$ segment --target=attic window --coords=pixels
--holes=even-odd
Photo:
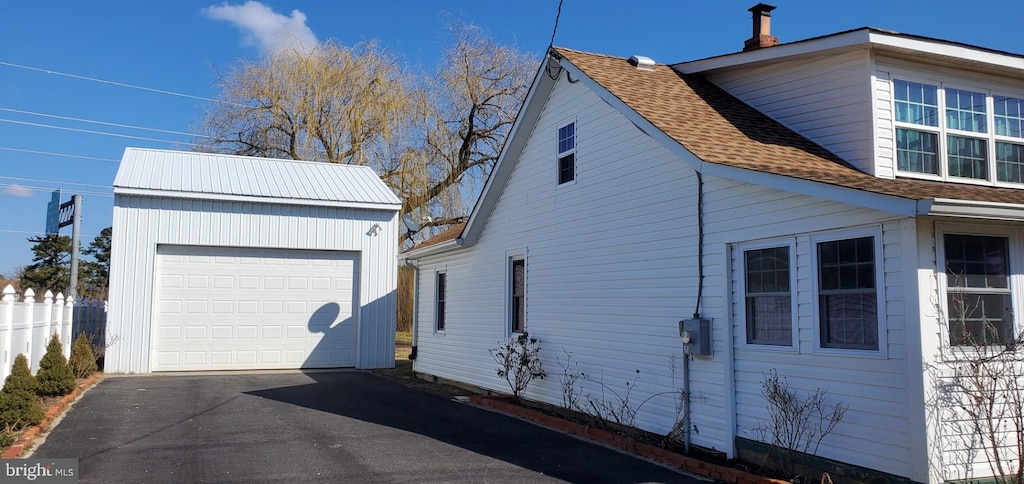
[[[575,122],[571,122],[558,129],[558,138],[557,142],[558,150],[557,176],[559,185],[574,181],[575,179]]]
[[[1024,183],[1024,98],[1008,97],[983,89],[948,86],[941,82],[932,84],[895,79],[893,83],[894,114],[896,146],[896,167],[900,175],[951,181],[961,181],[992,184]]]

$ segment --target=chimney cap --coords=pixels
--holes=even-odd
[[[749,12],[756,13],[760,12],[763,13],[768,13],[777,8],[777,7],[763,3],[760,3],[748,9]]]

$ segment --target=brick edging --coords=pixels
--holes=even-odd
[[[5,450],[0,458],[7,459],[18,458],[22,452],[26,449],[39,434],[50,429],[52,423],[55,418],[63,413],[68,406],[82,393],[96,384],[102,377],[102,373],[97,372],[76,386],[71,393],[61,398],[58,402],[47,409],[43,420],[39,423],[25,429],[20,435],[17,441]]]
[[[549,415],[509,402],[506,398],[475,395],[469,397],[469,402],[474,405],[495,410],[521,418],[543,426],[604,444],[654,460],[689,472],[732,484],[790,484],[787,481],[760,476],[737,469],[703,461],[648,444],[636,442],[625,437],[608,431],[587,426]]]

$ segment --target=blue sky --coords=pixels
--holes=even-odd
[[[173,133],[194,133],[208,104],[201,100],[151,92],[30,69],[34,68],[203,97],[215,97],[218,75],[238,59],[255,58],[274,41],[267,34],[283,27],[301,38],[334,39],[348,45],[374,39],[412,65],[430,68],[439,53],[444,16],[451,13],[483,28],[491,37],[539,57],[550,40],[558,0],[489,1],[485,0],[410,0],[346,1],[268,0],[242,8],[243,2],[114,0],[101,2],[60,1],[0,1],[0,275],[32,262],[28,237],[44,232],[46,204],[53,188],[63,188],[65,201],[73,193],[85,193],[82,232],[85,244],[111,223],[113,200],[110,187],[125,146],[188,150],[188,136]],[[750,0],[564,0],[555,45],[620,56],[645,55],[665,64],[736,52],[750,33]],[[1023,54],[1016,14],[1020,0],[983,1],[972,13],[959,1],[884,1],[776,0],[772,31],[784,43],[865,26],[877,27]],[[74,121],[69,117],[164,131],[149,131]],[[137,138],[117,137],[23,123],[120,134]],[[35,152],[60,153],[70,157]]]

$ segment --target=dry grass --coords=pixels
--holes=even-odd
[[[407,345],[411,346],[412,342],[412,332],[408,331],[404,332],[400,331],[396,333],[396,345]]]

